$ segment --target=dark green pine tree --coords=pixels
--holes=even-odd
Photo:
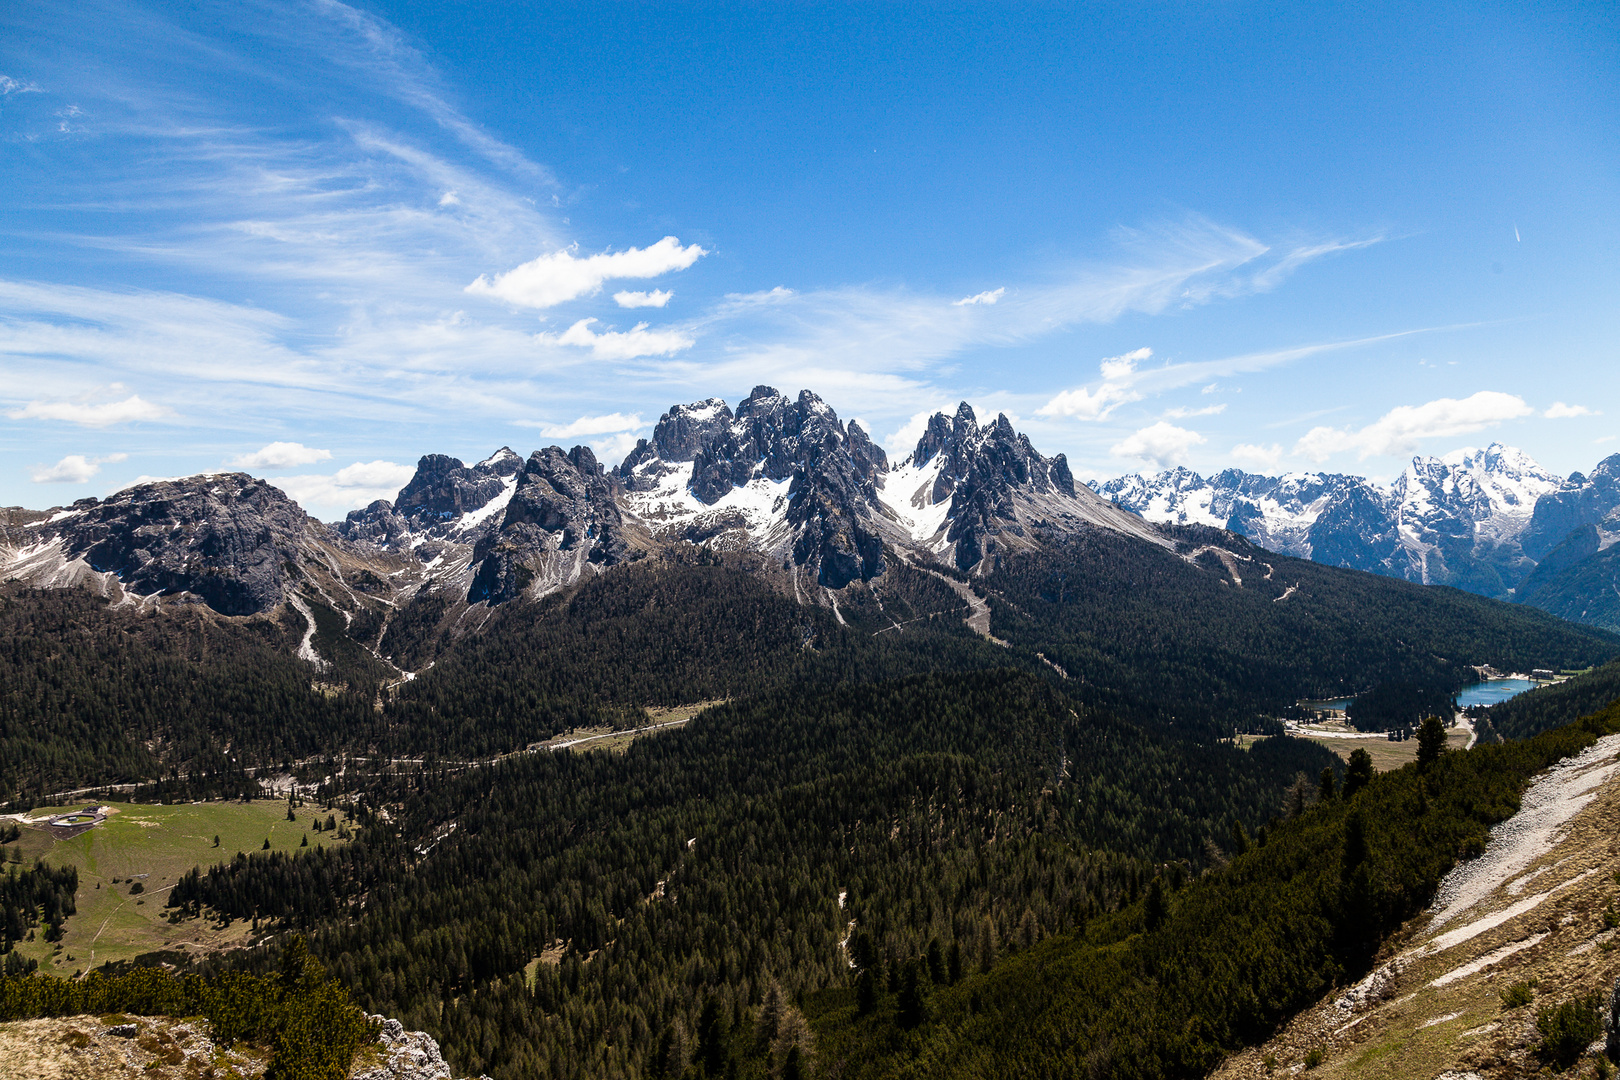
[[[1431,715],[1422,722],[1418,732],[1418,752],[1417,759],[1420,770],[1425,770],[1439,759],[1445,747],[1446,733],[1443,721],[1437,716]]]
[[[1343,797],[1348,801],[1371,782],[1374,772],[1371,756],[1365,749],[1358,748],[1351,753],[1344,781]]]
[[[905,962],[901,975],[897,1006],[897,1021],[905,1029],[920,1027],[928,1018],[928,987],[923,962],[916,957]]]
[[[1324,766],[1320,776],[1318,789],[1319,801],[1324,802],[1330,802],[1336,797],[1337,778],[1332,765]]]
[[[1156,876],[1151,883],[1148,891],[1144,909],[1144,921],[1146,929],[1150,932],[1157,930],[1163,923],[1167,913],[1167,908],[1161,879]]]
[[[877,984],[870,968],[861,971],[856,984],[856,1007],[859,1015],[869,1015],[876,1009],[877,993]]]

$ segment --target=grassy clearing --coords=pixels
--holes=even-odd
[[[165,906],[168,890],[191,868],[229,860],[239,852],[258,853],[268,839],[272,850],[297,850],[307,835],[311,846],[338,844],[335,833],[312,831],[317,816],[324,822],[328,812],[312,805],[295,810],[297,821],[286,821],[287,804],[277,799],[246,804],[239,802],[172,805],[117,804],[105,823],[70,839],[57,840],[44,830],[25,828],[21,839],[5,847],[18,849],[29,864],[37,857],[53,865],[78,868],[77,913],[66,921],[64,940],[55,944],[45,943],[42,932],[16,946],[22,955],[39,961],[41,970],[63,976],[111,961],[130,960],[144,953],[169,950],[205,951],[243,942],[251,928],[239,922],[223,929],[207,918],[171,922]],[[64,807],[36,809],[29,818],[39,819],[91,805],[80,803]],[[143,891],[131,892],[137,880]]]
[[[641,729],[621,731],[606,727],[579,728],[552,738],[542,745],[552,749],[625,751],[637,737],[658,732]],[[725,702],[717,700],[665,708],[646,708],[646,727],[661,726],[658,730],[674,730],[673,726],[689,720],[709,708]]]
[[[1314,738],[1307,734],[1300,737],[1310,738],[1329,749],[1346,761],[1355,749],[1366,749],[1377,772],[1392,771],[1416,760],[1418,741],[1414,738],[1398,742],[1392,742],[1382,738],[1347,739],[1326,737]],[[1458,750],[1465,748],[1468,742],[1468,731],[1461,727],[1448,729],[1447,748]],[[1241,735],[1237,739],[1240,748],[1247,749],[1269,736]]]

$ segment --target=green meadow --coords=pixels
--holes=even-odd
[[[18,943],[19,953],[39,961],[41,970],[63,975],[157,951],[205,951],[246,942],[252,927],[239,921],[225,928],[207,917],[172,921],[166,905],[168,892],[188,869],[231,859],[239,852],[260,853],[268,839],[271,850],[297,850],[307,836],[310,846],[339,844],[335,832],[316,832],[312,827],[317,818],[324,823],[328,812],[313,804],[295,810],[296,821],[288,821],[286,801],[263,800],[250,803],[232,802],[168,805],[114,803],[105,823],[69,839],[57,839],[44,829],[24,828],[21,839],[4,846],[5,857],[16,847],[29,865],[38,857],[53,865],[78,868],[77,913],[67,920],[61,942],[45,943],[41,927],[34,940]],[[98,804],[76,803],[61,807],[36,809],[28,815],[34,821]]]

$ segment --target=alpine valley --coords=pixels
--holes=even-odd
[[[201,1060],[172,1018],[205,1017],[216,1044],[257,1044],[259,1057],[212,1058],[184,1076],[562,1078],[1203,1076],[1374,969],[1460,859],[1479,852],[1537,774],[1620,729],[1620,637],[1611,601],[1620,531],[1620,455],[1563,479],[1505,447],[1417,461],[1390,490],[1339,474],[1128,477],[1090,488],[1001,417],[938,413],[899,461],[815,395],[759,387],[734,407],[717,398],[671,407],[621,463],[601,463],[588,447],[498,450],[475,464],[430,452],[398,495],[323,524],[268,481],[235,471],[148,482],[62,508],[0,510],[0,778],[12,862],[0,878],[0,1021],[130,1014],[147,1075]],[[1494,708],[1425,725],[1420,737],[1341,754],[1331,737],[1300,738],[1307,701],[1356,696],[1441,702],[1490,671],[1570,676]]]

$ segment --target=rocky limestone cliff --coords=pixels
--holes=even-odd
[[[477,569],[468,591],[468,601],[498,603],[514,599],[531,590],[542,592],[577,581],[587,567],[606,567],[625,560],[630,550],[616,498],[617,478],[604,473],[589,447],[577,446],[566,454],[556,446],[532,454],[517,476],[515,488],[498,526],[480,538],[472,556]]]
[[[1088,529],[1103,528],[1163,546],[1168,544],[1158,530],[1134,514],[1124,512],[1074,480],[1064,455],[1046,458],[1002,415],[980,426],[970,405],[963,401],[952,417],[940,412],[931,417],[912,454],[899,464],[885,483],[883,499],[891,517],[936,556],[950,559],[962,571],[986,572],[1001,552],[1031,547]]]
[[[319,547],[333,540],[328,531],[274,485],[239,472],[137,484],[103,500],[83,499],[67,509],[28,524],[23,531],[26,542],[12,546],[4,575],[38,584],[77,584],[92,574],[134,596],[192,594],[223,615],[249,615],[267,612],[281,604]]]

